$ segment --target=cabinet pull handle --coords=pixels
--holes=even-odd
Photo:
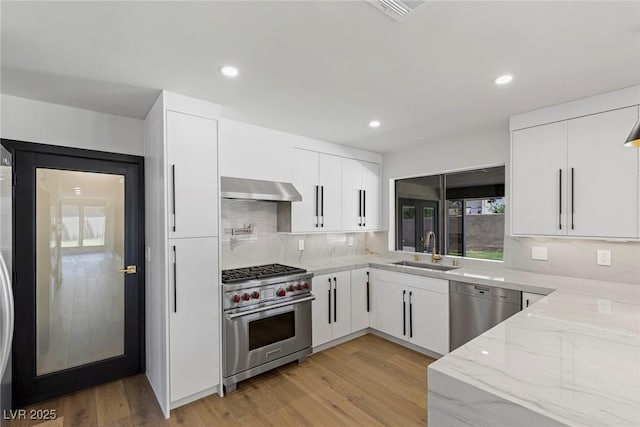
[[[409,337],[411,338],[413,337],[412,328],[412,292],[410,292],[409,295]]]
[[[319,227],[319,187],[320,186],[316,185],[314,186],[315,190],[315,207],[314,212],[316,223],[315,222],[315,227]]]
[[[559,169],[559,224],[558,222],[560,231],[562,228],[562,169]]]
[[[329,284],[328,297],[328,322],[330,325],[332,320],[331,315],[331,278],[328,279]]]
[[[362,220],[362,226],[365,227],[366,225],[366,190],[362,190],[363,204],[362,202],[363,207],[362,212],[363,219]]]
[[[177,256],[176,245],[172,246],[173,256],[173,287],[174,307],[174,313],[177,313]]]
[[[366,290],[366,304],[367,312],[370,312],[370,274],[367,270],[366,275],[367,275]]]
[[[403,313],[403,336],[406,335],[406,307],[405,298],[406,292],[407,291],[403,290],[403,298],[402,302],[403,308],[402,307]]]
[[[175,164],[172,164],[172,210],[173,220],[172,231],[176,233],[176,181]]]
[[[324,186],[320,186],[320,190],[321,210],[320,214],[321,216],[321,227],[324,227]]]
[[[358,190],[359,205],[358,216],[359,218],[358,227],[361,227],[362,225],[362,190]]]
[[[574,230],[574,192],[575,194],[574,187],[574,169],[572,166],[571,171],[571,229]]]
[[[334,276],[333,281],[334,279],[334,323],[337,323],[337,280]]]

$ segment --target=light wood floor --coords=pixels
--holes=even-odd
[[[169,421],[164,419],[146,378],[139,375],[36,405],[29,409],[57,409],[58,419],[45,423],[34,421],[13,421],[10,426],[171,426],[176,425],[193,427],[204,426],[349,426],[353,425],[374,426],[397,426],[426,425],[427,397],[426,368],[433,359],[373,335],[367,335],[311,356],[302,364],[293,363],[249,380],[239,383],[237,391],[224,397],[211,396],[174,410]]]

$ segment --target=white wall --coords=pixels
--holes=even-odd
[[[579,277],[597,280],[611,281],[640,284],[640,242],[614,242],[602,240],[594,240],[563,238],[540,238],[512,237],[505,234],[505,245],[504,264],[468,260],[464,260],[463,265],[514,268],[538,273]],[[455,170],[502,164],[506,164],[506,195],[510,192],[509,171],[509,131],[505,123],[504,128],[428,144],[385,155],[383,165],[383,198],[384,226],[389,227],[389,179],[421,175],[428,175]],[[389,245],[389,241],[393,242],[393,226],[390,233],[367,234],[367,250],[381,254]],[[612,251],[612,267],[596,266],[596,249],[608,249]],[[531,259],[531,246],[547,246],[549,259],[545,261],[535,261]],[[509,229],[509,202],[507,198],[506,234]]]
[[[2,138],[47,144],[127,154],[144,155],[144,133],[142,120],[91,111],[38,101],[2,94],[0,100],[0,134]]]

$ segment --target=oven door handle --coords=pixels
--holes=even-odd
[[[315,300],[317,298],[314,296],[310,296],[308,297],[302,298],[295,300],[267,306],[250,310],[238,312],[239,313],[227,314],[225,315],[226,319],[231,320],[240,317],[279,308],[301,303]]]

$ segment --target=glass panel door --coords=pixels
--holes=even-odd
[[[36,375],[39,376],[122,355],[125,347],[125,276],[120,270],[124,264],[124,215],[125,197],[124,175],[40,168],[36,168]]]

